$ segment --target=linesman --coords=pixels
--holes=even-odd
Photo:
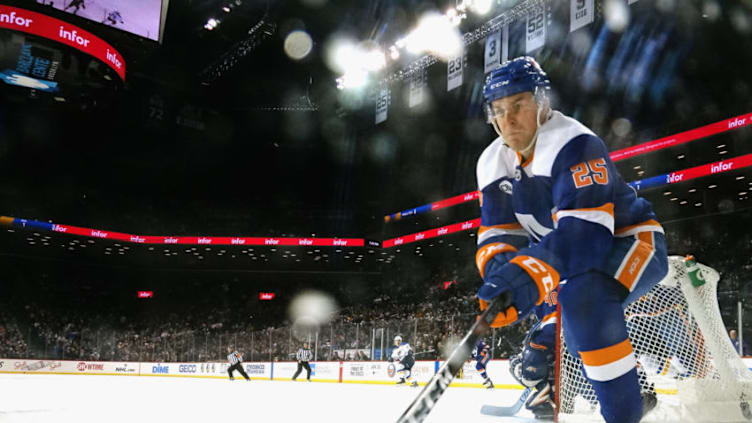
[[[227,359],[230,366],[228,368],[229,379],[234,380],[233,373],[236,369],[247,381],[251,380],[245,371],[242,366],[242,355],[238,352],[232,349],[232,347],[228,346],[226,351],[228,352]]]
[[[303,343],[303,346],[297,352],[296,356],[298,365],[297,370],[292,378],[294,382],[298,376],[301,372],[304,367],[307,372],[307,381],[310,382],[311,370],[309,363],[309,361],[313,358],[313,354],[309,347],[307,343]]]

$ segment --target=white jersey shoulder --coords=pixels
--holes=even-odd
[[[579,136],[584,134],[596,136],[591,130],[576,120],[557,111],[554,111],[550,119],[540,127],[532,164],[532,173],[536,176],[541,176],[550,177],[553,165],[559,153],[570,141]]]
[[[411,346],[407,343],[403,343],[392,351],[392,359],[396,361],[401,361],[408,355],[411,350]]]
[[[476,170],[478,183],[478,189],[481,190],[493,182],[503,177],[513,177],[514,173],[516,157],[516,153],[511,149],[505,145],[502,138],[499,137],[489,145],[482,153],[478,161]]]

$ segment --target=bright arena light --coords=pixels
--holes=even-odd
[[[349,89],[353,89],[360,88],[366,85],[368,81],[368,74],[366,70],[360,69],[354,69],[347,72],[342,76],[340,81],[342,88]]]
[[[488,13],[492,8],[493,4],[493,0],[474,0],[471,4],[471,10],[475,13],[480,15],[484,15]]]
[[[445,60],[450,57],[456,56],[462,51],[463,43],[462,37],[458,29],[452,24],[447,16],[434,13],[427,13],[420,21],[416,29],[409,34],[406,38],[406,49],[413,54],[419,54],[427,52],[434,54]]]
[[[611,31],[619,33],[624,31],[630,20],[629,10],[626,4],[619,0],[606,0],[604,7],[604,13],[606,24]]]
[[[317,291],[307,291],[300,294],[294,298],[289,307],[289,316],[293,322],[299,322],[305,325],[320,325],[328,323],[331,319],[333,313],[337,312],[338,307],[335,301],[330,295]]]
[[[313,42],[309,34],[304,31],[297,30],[289,33],[284,42],[284,51],[289,57],[295,60],[300,60],[306,57],[312,50]]]

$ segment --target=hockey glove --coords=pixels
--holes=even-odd
[[[527,316],[536,305],[540,304],[548,293],[556,288],[560,279],[558,273],[544,262],[529,256],[516,256],[506,263],[500,266],[494,264],[496,257],[491,258],[485,269],[484,282],[477,294],[481,310],[486,310],[489,301],[504,293],[511,296],[511,304],[504,312],[500,312],[492,323],[490,327],[500,327],[512,324]]]

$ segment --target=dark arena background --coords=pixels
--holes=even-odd
[[[428,381],[477,318],[480,278],[475,263],[480,213],[475,165],[482,151],[498,136],[485,120],[482,94],[485,75],[505,60],[529,54],[549,75],[553,108],[579,120],[603,139],[621,176],[652,205],[666,235],[669,255],[691,255],[720,274],[717,295],[725,338],[734,329],[743,357],[752,334],[752,81],[752,1],[694,0],[204,0],[0,0],[0,401],[0,422],[65,421],[213,421],[226,418],[260,421],[396,421],[420,390],[393,387],[398,378],[390,358],[397,334],[412,346],[417,363],[413,373],[420,387]],[[534,319],[487,333],[495,390],[485,390],[473,362],[466,365],[426,421],[535,421],[527,410],[507,419],[479,414],[481,404],[511,405],[523,391],[508,369]],[[313,352],[311,384],[290,382],[303,341]],[[228,347],[239,352],[251,381],[227,381]]]

